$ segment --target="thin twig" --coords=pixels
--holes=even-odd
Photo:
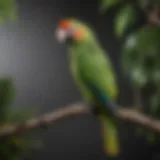
[[[45,114],[42,116],[35,118],[30,119],[21,124],[11,124],[0,129],[0,137],[8,136],[16,134],[20,134],[25,133],[30,130],[33,129],[41,127],[42,125],[46,125],[53,124],[58,121],[61,120],[65,119],[70,117],[77,116],[87,115],[91,113],[91,110],[89,106],[85,103],[79,103],[71,105],[70,105],[56,110],[52,112]],[[130,109],[118,109],[117,112],[116,117],[120,120],[125,121],[130,123],[139,125],[150,130],[160,133],[160,120],[154,120],[142,114],[137,112]]]

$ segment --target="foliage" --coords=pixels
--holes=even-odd
[[[17,16],[17,7],[16,0],[0,0],[0,21],[1,23],[8,19],[9,20],[15,20]]]
[[[34,112],[31,112],[31,110],[23,109],[19,109],[12,106],[11,105],[14,99],[15,95],[15,89],[11,78],[1,78],[0,81],[0,128],[1,128],[8,125],[7,124],[21,123],[25,120],[34,115]],[[29,134],[27,132],[27,135],[15,135],[3,138],[0,138],[0,157],[4,160],[18,160],[28,149],[37,145],[37,142],[33,140]]]
[[[100,10],[103,12],[107,9],[109,9],[109,8],[114,6],[120,3],[121,2],[123,1],[121,0],[101,0]]]
[[[124,33],[128,26],[134,24],[134,23],[136,19],[136,9],[133,8],[132,5],[128,4],[126,5],[122,8],[121,8],[116,16],[115,21],[115,32],[119,37],[123,36]]]
[[[0,78],[0,129],[3,127],[7,126],[9,124],[20,123],[34,115],[35,115],[35,111],[28,109],[22,109],[12,106],[11,106],[15,97],[16,93],[12,78],[8,77],[3,77],[5,78]],[[0,158],[4,160],[19,160],[23,154],[25,154],[30,148],[34,147],[39,147],[39,141],[33,140],[32,136],[28,133],[25,135],[15,135],[3,138],[0,138]],[[0,0],[0,23],[4,23],[7,20],[15,20],[17,16],[17,7],[16,0]]]
[[[149,84],[155,87],[153,92],[149,98],[149,105],[150,105],[148,114],[150,114],[156,118],[160,118],[160,78],[160,27],[148,26],[141,26],[140,28],[128,31],[128,29],[132,27],[137,21],[138,16],[139,18],[139,10],[147,12],[154,9],[155,6],[159,8],[160,6],[160,0],[101,0],[100,11],[104,13],[104,12],[114,8],[114,7],[118,7],[115,17],[114,25],[115,31],[116,36],[123,42],[122,51],[122,59],[124,72],[130,76],[132,80],[134,86],[138,86],[142,90]],[[3,126],[7,126],[9,124],[22,122],[29,117],[35,115],[29,110],[10,107],[15,97],[16,92],[13,83],[13,79],[6,77],[8,78],[1,78],[0,81],[0,130]],[[16,160],[20,159],[23,154],[30,148],[37,144],[28,133],[25,135],[16,135],[3,138],[0,138],[0,157],[4,160]],[[16,19],[17,15],[17,7],[16,0],[0,0],[0,22],[3,22],[7,20],[12,20]],[[153,133],[146,133],[148,139],[153,139]]]
[[[148,108],[147,113],[155,118],[160,118],[160,29],[159,22],[158,26],[151,24],[147,25],[148,21],[137,29],[131,26],[136,24],[139,17],[139,11],[145,15],[146,19],[154,12],[154,19],[159,17],[160,5],[160,0],[101,0],[101,8],[106,11],[115,7],[118,7],[118,11],[115,15],[115,22],[114,26],[115,30],[115,35],[123,42],[122,49],[122,63],[123,69],[125,74],[130,76],[133,88],[139,88],[142,96],[144,96],[146,96],[144,90],[150,86],[152,90],[147,98],[147,102]],[[148,139],[153,139],[153,133],[146,133]],[[141,100],[143,101],[143,99],[141,96]],[[159,20],[160,22],[160,17]]]
[[[30,109],[22,109],[12,106],[11,106],[16,95],[16,91],[13,82],[12,78],[8,77],[3,77],[5,78],[0,78],[0,129],[3,127],[7,126],[9,124],[20,123],[34,115],[35,115],[35,111],[34,111]],[[19,160],[23,154],[28,153],[27,151],[31,148],[39,147],[41,143],[37,140],[34,140],[32,137],[33,134],[26,133],[28,134],[19,135],[15,135],[3,138],[0,138],[0,159],[7,160]],[[16,0],[0,0],[0,23],[4,23],[7,20],[15,20],[17,16],[17,7]]]
[[[128,66],[129,70],[127,68],[128,74],[130,74],[137,84],[141,86],[145,85],[150,82],[154,82],[153,83],[158,85],[159,81],[160,83],[160,78],[157,72],[159,71],[160,67],[159,60],[160,40],[160,28],[158,27],[154,27],[150,26],[152,27],[147,27],[136,30],[135,33],[130,34],[127,39],[123,48],[123,52],[124,60],[123,62],[124,66]]]

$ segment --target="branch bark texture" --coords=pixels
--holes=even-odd
[[[67,118],[78,116],[86,115],[91,114],[91,110],[89,106],[85,103],[78,103],[76,104],[70,105],[53,111],[49,113],[47,113],[42,116],[35,118],[34,118],[27,120],[21,124],[10,124],[0,129],[0,137],[11,136],[11,135],[27,133],[26,132],[32,129],[38,128],[44,125],[49,125],[61,120],[65,120]],[[132,124],[136,124],[145,128],[149,130],[155,131],[160,133],[160,120],[155,120],[147,116],[130,109],[120,109],[118,110],[117,111],[116,116],[119,120],[131,123]]]

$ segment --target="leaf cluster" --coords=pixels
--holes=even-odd
[[[119,8],[115,15],[114,27],[115,35],[123,42],[122,49],[122,64],[124,73],[128,76],[128,74],[131,80],[133,88],[137,87],[142,91],[149,86],[152,86],[152,91],[148,98],[148,102],[149,108],[148,114],[156,118],[160,118],[160,26],[146,23],[139,27],[133,29],[128,32],[129,28],[130,28],[138,22],[137,20],[142,13],[145,15],[146,19],[149,19],[152,12],[152,18],[159,18],[160,22],[159,12],[160,14],[160,0],[101,0],[100,10],[104,12],[114,8],[115,7]]]
[[[143,87],[149,83],[152,83],[159,86],[160,78],[160,37],[160,26],[152,26],[154,25],[145,26],[148,24],[145,24],[142,26],[136,29],[132,30],[128,33],[128,28],[129,28],[134,24],[135,24],[137,19],[139,15],[139,10],[144,11],[145,14],[146,12],[146,17],[154,10],[160,7],[160,1],[158,0],[101,0],[101,9],[105,10],[106,11],[113,8],[113,7],[118,6],[118,11],[115,16],[114,27],[116,36],[123,42],[122,51],[122,62],[124,71],[131,76],[132,80],[140,87]],[[124,39],[124,37],[127,31],[127,36]]]
[[[22,110],[22,109],[12,106],[11,106],[15,97],[16,90],[13,84],[13,80],[12,79],[7,77],[8,78],[1,78],[0,81],[0,129],[3,127],[7,126],[9,124],[21,123],[25,120],[29,118],[34,115],[35,115],[35,112],[31,110],[25,109]],[[20,159],[22,155],[28,151],[29,151],[30,148],[35,147],[37,146],[39,142],[38,141],[34,141],[29,133],[26,134],[28,135],[15,135],[7,137],[0,138],[0,157],[4,160],[16,160]]]

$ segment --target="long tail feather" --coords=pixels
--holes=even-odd
[[[104,145],[104,150],[107,155],[111,157],[115,157],[118,156],[118,155],[120,151],[120,147],[118,135],[117,129],[115,125],[109,118],[104,117],[100,117],[100,121],[102,126],[101,125],[102,129],[102,133]]]

